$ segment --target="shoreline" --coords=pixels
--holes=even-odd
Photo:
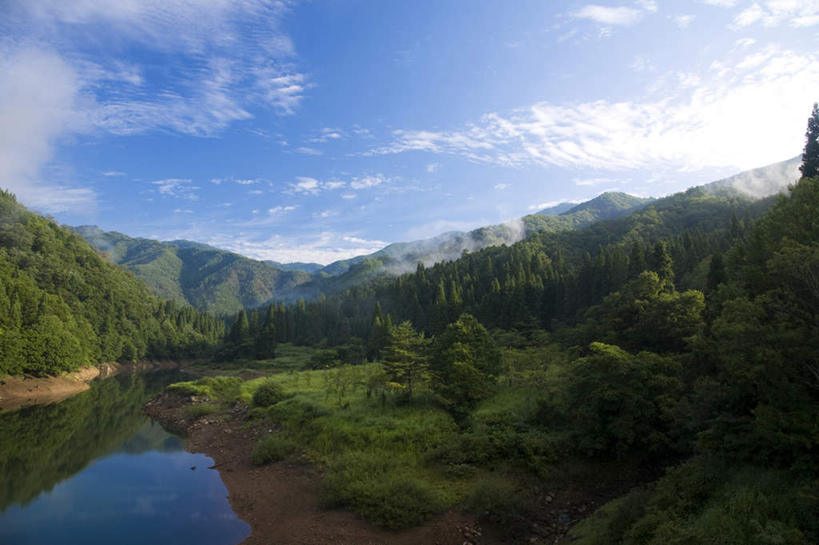
[[[55,376],[39,377],[22,376],[24,377],[7,376],[0,378],[0,412],[8,412],[35,405],[47,405],[60,402],[72,396],[90,389],[89,383],[95,379],[111,377],[123,372],[139,372],[166,369],[181,368],[185,362],[167,361],[141,362],[129,364],[124,364],[113,362],[84,367],[76,371]]]
[[[279,545],[406,545],[424,544],[435,545],[497,545],[508,542],[491,529],[483,529],[473,516],[453,510],[416,527],[395,531],[378,528],[352,512],[322,508],[319,495],[320,473],[314,465],[300,458],[259,466],[252,465],[250,453],[256,440],[269,430],[243,426],[243,411],[235,410],[227,420],[213,414],[190,421],[185,416],[185,407],[189,405],[184,399],[165,394],[145,404],[144,413],[170,430],[186,436],[186,451],[202,453],[215,461],[211,469],[217,469],[228,491],[228,499],[235,514],[251,526],[251,534],[240,545],[260,545],[272,543]]]

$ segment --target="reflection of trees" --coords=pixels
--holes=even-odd
[[[178,379],[178,373],[151,373],[120,376],[91,383],[91,389],[55,405],[31,407],[16,412],[0,415],[0,492],[0,511],[16,503],[26,504],[61,481],[80,471],[94,459],[120,448],[132,454],[154,449],[171,450],[178,448],[178,443],[166,444],[167,434],[157,425],[145,425],[151,422],[142,414],[142,407],[147,400],[158,393],[168,383]]]

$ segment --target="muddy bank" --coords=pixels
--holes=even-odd
[[[165,395],[145,405],[145,413],[170,430],[187,435],[187,451],[205,454],[211,458],[229,492],[229,501],[235,513],[252,526],[252,534],[241,545],[327,545],[418,545],[494,545],[506,543],[496,530],[482,527],[472,516],[458,512],[450,512],[419,527],[394,532],[377,528],[350,512],[322,509],[319,500],[320,473],[306,461],[294,460],[257,467],[251,463],[251,452],[256,440],[269,430],[258,428],[247,428],[242,420],[243,410],[237,409],[227,420],[215,415],[203,417],[191,422],[185,418],[185,403],[178,397]]]
[[[56,403],[74,395],[89,389],[88,383],[97,378],[105,378],[124,372],[138,372],[182,367],[186,362],[159,361],[155,362],[141,362],[132,364],[106,363],[95,366],[89,366],[73,372],[51,377],[6,377],[0,378],[0,411],[9,411],[32,405],[42,405]]]

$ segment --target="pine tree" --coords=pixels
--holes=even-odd
[[[819,104],[815,103],[813,107],[812,114],[808,121],[808,128],[806,132],[806,142],[802,157],[802,163],[800,170],[804,177],[813,177],[819,175]]]

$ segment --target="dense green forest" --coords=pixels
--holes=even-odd
[[[189,307],[158,299],[149,292],[143,283],[124,270],[107,262],[79,236],[49,220],[28,211],[8,192],[0,192],[0,374],[53,374],[97,363],[114,361],[131,362],[147,358],[171,358],[190,357],[204,353],[221,340],[224,332],[224,322]]]

